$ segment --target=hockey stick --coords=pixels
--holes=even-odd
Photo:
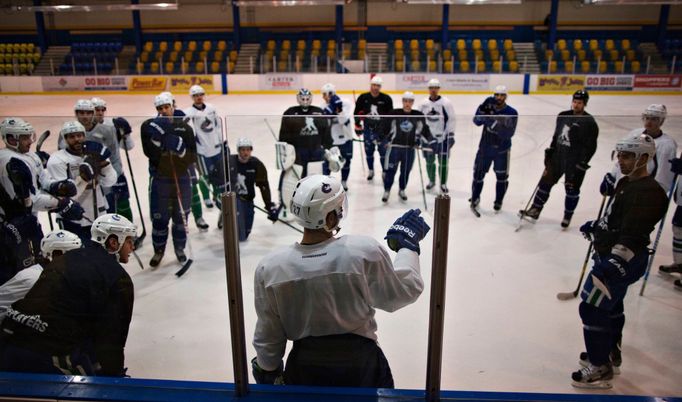
[[[302,234],[304,233],[303,231],[287,222],[281,219],[277,218],[277,222],[278,221],[288,226],[294,230]],[[254,204],[254,208],[268,215],[270,214],[264,209]]]
[[[581,273],[576,289],[572,292],[561,292],[556,295],[557,299],[564,301],[572,299],[576,297],[579,293],[589,260],[592,253],[593,247],[593,243],[591,240],[588,249],[582,266]],[[601,204],[599,210],[596,222],[601,218],[607,197],[603,196]]]
[[[135,181],[132,167],[127,147],[124,142],[124,149],[126,157],[127,163],[129,169],[131,181],[134,192],[135,198],[137,203],[140,219],[142,226],[142,231],[141,235],[136,238],[134,242],[135,249],[139,249],[146,235],[146,229],[142,212],[141,206]]]
[[[427,205],[426,194],[424,186],[423,177],[421,158],[420,152],[421,152],[418,148],[415,152],[417,153],[417,159],[419,171],[420,180],[423,199],[425,209],[423,210],[428,211]]]
[[[174,165],[172,154],[169,159],[172,171],[176,189],[176,196],[181,215],[182,220],[186,235],[186,239],[190,257],[184,264],[175,274],[177,277],[181,277],[190,267],[193,262],[193,252],[190,239],[189,232],[189,227],[188,225],[184,207],[182,203],[182,198],[180,193],[179,182],[176,171]]]
[[[651,254],[649,258],[643,281],[639,294],[642,297],[647,283],[651,268],[657,249],[669,207],[670,200],[672,199],[674,192],[676,188],[678,175],[675,174],[672,181],[668,194],[668,204],[666,204],[666,208],[663,216],[660,221],[656,237],[651,250]]]
[[[277,143],[279,141],[273,129],[270,124],[266,118],[264,118],[264,121],[269,130],[271,134]]]
[[[40,153],[42,146],[45,141],[50,135],[51,134],[50,130],[45,130],[41,135],[37,141],[36,146],[36,153]],[[52,214],[49,210],[48,213],[48,218],[51,232],[52,231],[54,230],[54,226],[52,218]]]
[[[364,146],[364,135],[362,140],[357,139],[359,140],[353,139],[353,141],[363,142],[362,143],[360,152],[363,170],[363,174],[366,178],[367,175]],[[354,89],[353,91],[353,97],[354,105],[356,102],[356,97]],[[354,125],[355,127],[355,123],[354,121]],[[355,120],[355,115],[354,118]]]
[[[524,218],[524,214],[528,209],[528,208],[533,200],[539,188],[539,182],[538,182],[531,196],[523,210],[519,212],[519,222],[515,230],[515,232],[517,232],[521,229]]]

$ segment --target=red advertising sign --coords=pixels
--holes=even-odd
[[[634,90],[680,90],[682,86],[682,75],[636,75],[634,82]]]

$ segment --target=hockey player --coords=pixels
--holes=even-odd
[[[86,130],[82,124],[77,121],[69,121],[64,124],[60,132],[60,136],[66,145],[66,149],[61,149],[52,155],[48,161],[46,170],[51,183],[62,182],[68,184],[68,191],[73,200],[77,202],[74,210],[66,209],[58,215],[63,228],[77,235],[85,242],[89,239],[90,228],[93,221],[102,214],[106,213],[108,203],[103,189],[113,186],[116,182],[118,176],[110,161],[111,154],[108,148],[95,141],[86,141]]]
[[[276,205],[272,202],[270,188],[267,176],[267,170],[264,164],[256,157],[252,156],[253,146],[253,142],[248,138],[239,138],[237,142],[237,155],[233,155],[230,162],[231,176],[232,182],[231,187],[237,195],[237,205],[238,219],[239,241],[246,241],[252,229],[254,218],[255,185],[259,187],[265,208],[268,213],[268,218],[274,222],[278,219],[279,210]]]
[[[57,230],[49,233],[41,240],[41,246],[42,258],[32,266],[21,271],[0,287],[0,323],[2,322],[10,305],[25,296],[35,283],[43,271],[43,267],[61,256],[67,251],[82,247],[81,239],[76,235],[70,232],[62,230]]]
[[[302,241],[272,252],[260,261],[256,270],[254,287],[257,319],[253,343],[257,356],[252,361],[252,371],[257,383],[274,384],[283,374],[284,384],[299,385],[371,387],[393,388],[394,384],[389,365],[377,342],[375,308],[391,312],[414,302],[423,290],[419,261],[419,244],[430,228],[419,215],[419,210],[411,210],[398,219],[388,231],[386,238],[390,248],[397,252],[393,263],[384,247],[371,237],[356,235],[335,236],[348,212],[346,194],[337,178],[313,174],[298,182],[290,207],[292,212],[304,227]],[[288,339],[294,343],[284,370],[282,361]]]
[[[447,193],[448,162],[450,155],[450,149],[454,146],[455,140],[455,114],[453,106],[449,99],[440,96],[439,94],[441,83],[436,79],[431,79],[428,84],[429,96],[421,105],[418,109],[426,116],[426,120],[430,131],[437,140],[437,142],[432,148],[432,152],[425,151],[424,155],[426,162],[427,175],[430,180],[425,189],[430,190],[435,186],[436,180],[436,160],[439,167],[439,174],[441,183],[440,188],[441,193]]]
[[[221,120],[212,104],[204,103],[205,91],[200,85],[194,85],[190,88],[189,93],[193,101],[192,106],[184,109],[184,113],[188,116],[195,133],[197,146],[197,165],[199,172],[198,180],[199,186],[206,187],[208,197],[204,197],[207,207],[213,207],[213,203],[206,181],[213,187],[213,198],[220,209],[220,195],[225,192],[225,176],[222,162],[226,156],[222,154],[224,149]]]
[[[673,233],[673,263],[669,265],[665,265],[659,266],[659,272],[666,274],[678,273],[682,274],[682,186],[678,184],[673,198],[677,206],[672,219]],[[677,176],[682,175],[682,159],[678,158],[674,158],[670,162],[671,171]],[[682,280],[678,279],[674,282],[675,289],[682,290]]]
[[[35,131],[29,123],[20,118],[10,117],[0,122],[0,131],[6,147],[0,150],[0,243],[2,250],[0,257],[0,284],[4,283],[19,271],[32,265],[38,253],[43,231],[37,219],[38,211],[51,211],[78,216],[83,210],[67,196],[75,194],[63,189],[75,190],[71,184],[63,182],[52,185],[43,167],[41,159],[36,153],[30,151],[31,144],[35,141]],[[61,199],[50,195],[44,190],[54,189],[56,193],[60,187],[63,191]]]
[[[573,94],[571,109],[560,113],[557,118],[556,126],[550,147],[545,149],[544,170],[537,187],[531,207],[527,210],[520,210],[521,217],[525,216],[537,220],[548,198],[552,187],[564,176],[564,185],[566,193],[564,214],[561,224],[561,228],[567,228],[579,201],[580,189],[591,159],[596,150],[599,128],[593,117],[585,111],[589,98],[588,92],[584,90],[578,90]]]
[[[134,297],[133,282],[120,263],[126,263],[133,250],[133,240],[136,234],[136,227],[123,216],[112,214],[106,214],[96,219],[92,226],[91,246],[70,251],[48,265],[26,296],[12,304],[1,327],[6,342],[0,356],[0,370],[5,371],[71,375],[125,376],[124,349],[132,316]]]
[[[573,385],[582,388],[610,388],[614,372],[621,364],[620,345],[625,318],[623,310],[623,301],[628,287],[644,275],[649,257],[647,246],[650,242],[649,235],[666,212],[668,201],[666,194],[647,170],[647,164],[656,152],[653,138],[645,134],[634,134],[619,140],[615,147],[620,170],[624,177],[617,183],[615,195],[604,216],[597,222],[590,221],[581,226],[580,230],[593,244],[595,251],[593,258],[595,262],[581,292],[582,301],[579,310],[584,327],[583,331],[587,352],[581,355],[581,363],[584,367],[572,374]]]
[[[507,87],[499,84],[495,89],[493,96],[487,98],[477,109],[473,121],[477,126],[484,126],[475,160],[473,172],[472,193],[470,201],[470,207],[476,216],[481,217],[477,209],[480,202],[480,196],[484,183],[484,178],[492,165],[497,179],[496,188],[496,195],[493,207],[496,212],[502,208],[504,197],[508,187],[509,167],[509,160],[512,136],[514,135],[517,123],[518,112],[506,103],[507,95]]]
[[[381,138],[387,137],[388,144],[385,158],[384,173],[384,191],[381,202],[387,203],[396,173],[400,170],[399,185],[399,197],[404,201],[408,200],[405,191],[413,165],[415,157],[415,147],[422,143],[429,143],[432,148],[437,143],[430,133],[423,114],[419,111],[412,109],[415,99],[414,93],[407,91],[402,96],[402,108],[390,111],[389,133]]]
[[[374,76],[370,81],[370,91],[362,94],[357,98],[354,112],[355,118],[355,130],[358,135],[363,135],[364,146],[369,170],[367,180],[372,180],[374,176],[374,156],[375,148],[379,153],[381,166],[383,169],[386,150],[386,143],[381,141],[380,137],[386,130],[385,126],[388,124],[379,116],[388,114],[393,108],[393,103],[391,97],[384,93],[380,92],[383,84],[383,79],[378,76]]]
[[[321,90],[323,98],[325,102],[323,109],[324,114],[334,116],[330,121],[331,129],[332,145],[338,148],[343,159],[345,161],[341,170],[341,182],[344,190],[348,190],[347,182],[350,170],[350,165],[353,154],[353,105],[348,99],[338,97],[334,84],[328,83],[323,85]],[[323,173],[328,176],[331,173],[330,162],[325,160],[323,164]]]
[[[163,257],[168,237],[168,223],[172,219],[173,244],[178,261],[183,263],[188,259],[184,252],[187,236],[185,224],[188,216],[192,192],[190,176],[188,170],[196,161],[196,145],[193,131],[181,118],[174,118],[173,98],[166,94],[155,96],[154,104],[160,116],[144,121],[141,130],[143,150],[149,161],[150,183],[150,214],[152,218],[152,240],[154,248],[154,253],[149,266],[157,267]],[[180,198],[183,205],[178,204]]]
[[[113,128],[119,148],[125,151],[129,151],[133,149],[135,144],[131,135],[132,129],[130,125],[126,119],[122,117],[111,118],[105,117],[107,106],[106,102],[102,98],[94,97],[90,100],[94,108],[94,121],[96,125],[101,125]],[[120,162],[120,170],[116,170],[119,175],[116,183],[106,195],[109,204],[108,213],[117,213],[124,216],[132,222],[133,220],[132,211],[130,205],[130,193],[126,177],[123,169],[122,162]],[[110,149],[114,161],[117,157],[113,153],[119,153],[118,159],[121,160],[119,151]],[[116,163],[113,168],[116,169]],[[115,148],[112,143],[112,148]]]

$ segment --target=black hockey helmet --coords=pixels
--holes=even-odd
[[[589,93],[585,90],[582,89],[575,91],[572,98],[574,100],[578,99],[579,100],[583,100],[584,104],[587,105],[589,98]]]

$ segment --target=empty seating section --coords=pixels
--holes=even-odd
[[[336,71],[336,62],[341,59],[364,58],[366,49],[366,41],[362,40],[338,46],[334,39],[323,40],[319,39],[310,40],[298,39],[269,39],[261,44],[260,71],[265,72],[293,72],[326,71],[328,63],[332,72]]]
[[[676,73],[682,70],[682,39],[669,39],[664,42],[663,49],[659,49],[666,63],[667,67],[672,67],[673,60],[675,62],[674,69]]]
[[[121,42],[74,42],[71,46],[70,52],[64,58],[59,66],[59,74],[73,74],[74,70],[78,74],[93,74],[96,72],[99,74],[109,74],[114,70],[116,56],[121,52],[123,46]]]
[[[34,43],[0,43],[0,75],[31,75],[35,67],[41,59],[40,49]]]
[[[148,41],[144,43],[142,51],[137,55],[136,59],[131,61],[130,71],[142,74],[204,74],[233,73],[238,56],[238,50],[234,48],[232,43],[224,40],[212,41],[207,40],[203,41],[187,40],[189,41]]]
[[[553,48],[547,48],[546,44],[536,41],[535,49],[540,65],[541,73],[574,73],[578,74],[593,73],[639,73],[641,69],[641,56],[636,49],[638,43],[629,39],[558,39]]]
[[[422,40],[414,39],[397,39],[390,43],[388,48],[393,70],[397,72],[439,72],[448,73],[487,72],[494,73],[517,72],[519,67],[511,39],[484,39],[476,38],[470,39],[460,38],[451,40],[444,45],[431,39]]]

